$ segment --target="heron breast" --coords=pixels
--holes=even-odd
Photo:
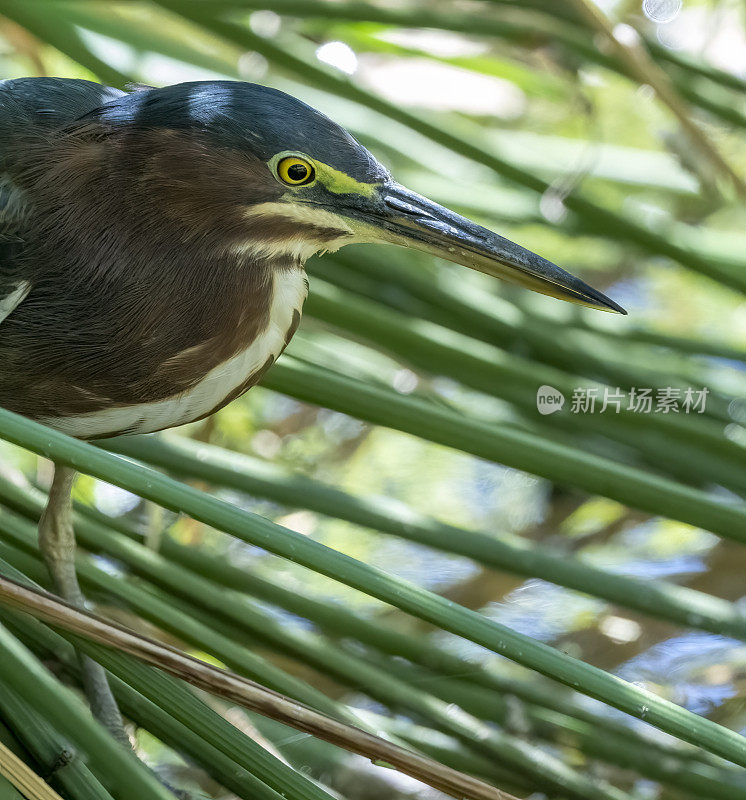
[[[121,433],[137,434],[152,432],[188,423],[207,416],[242,394],[258,381],[284,349],[297,327],[308,288],[305,272],[300,268],[278,270],[274,273],[270,307],[267,324],[244,348],[213,368],[187,390],[176,395],[153,402],[112,407],[89,413],[52,419],[41,420],[69,435],[81,438],[101,438]]]

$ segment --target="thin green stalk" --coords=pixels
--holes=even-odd
[[[618,62],[589,45],[586,38],[571,26],[536,14],[517,16],[511,8],[510,16],[459,14],[426,7],[410,8],[374,5],[366,2],[331,3],[314,0],[273,0],[271,7],[276,13],[304,19],[330,19],[336,22],[371,22],[394,27],[431,28],[503,39],[523,45],[541,38],[549,37],[589,60],[612,69],[620,69]],[[216,0],[211,4],[213,13],[228,10],[269,8],[268,0]],[[200,0],[178,0],[179,6],[187,12],[201,12]]]
[[[297,508],[303,508],[472,559],[481,565],[529,577],[537,577],[679,625],[706,630],[746,641],[746,618],[731,604],[716,597],[662,581],[636,579],[591,566],[564,552],[549,549],[505,532],[496,535],[476,532],[438,522],[418,513],[406,505],[381,498],[360,498],[266,462],[182,437],[148,437],[117,437],[104,443],[107,450],[141,460],[181,477],[201,480]],[[197,548],[180,547],[169,539],[165,541],[169,555],[219,583],[245,589],[255,580],[251,575],[230,565],[226,560]],[[40,512],[44,499],[42,494],[30,495],[0,477],[0,497],[18,507]]]
[[[652,56],[659,60],[673,64],[691,72],[709,78],[714,82],[746,94],[746,81],[739,76],[714,66],[685,52],[677,50],[663,44],[655,38],[638,31],[641,41]],[[547,16],[554,22],[563,21],[578,29],[578,34],[588,36],[589,25],[587,20],[578,12],[576,7],[564,0],[524,0],[525,5]],[[515,0],[487,0],[494,5],[515,5]]]
[[[439,730],[451,733],[475,752],[498,758],[503,764],[520,769],[531,755],[531,749],[512,738],[508,724],[512,715],[502,693],[459,681],[448,681],[423,671],[408,668],[398,662],[369,653],[361,658],[358,652],[349,653],[302,631],[295,632],[285,624],[279,624],[267,614],[226,613],[226,606],[206,610],[210,604],[200,603],[200,607],[188,605],[187,612],[239,643],[247,633],[252,640],[260,639],[279,652],[289,654],[301,664],[315,666],[323,675],[331,674],[354,689],[360,689],[392,709],[405,708],[432,722]],[[651,761],[656,759],[666,765],[671,784],[680,787],[688,784],[707,793],[708,797],[734,798],[744,787],[737,774],[726,775],[712,765],[699,763],[692,755],[673,751],[639,739],[629,728],[612,732],[617,739],[626,743],[625,765],[635,750],[640,749],[640,774],[661,781],[662,770],[651,767]],[[580,750],[593,757],[599,751],[591,746],[589,731],[598,737],[599,725],[596,717],[590,712],[586,721],[575,720],[559,712],[547,712],[524,705],[527,718],[536,724],[536,734],[554,744],[575,740]],[[493,735],[475,743],[470,732],[462,727],[468,718],[459,719],[453,704],[461,705],[460,699],[465,699],[464,709],[479,719],[503,724],[505,730],[499,738]],[[543,771],[551,780],[566,783],[568,778],[557,773],[547,755],[539,755]],[[591,796],[607,794],[608,788],[598,785],[591,788]],[[603,750],[607,762],[618,763],[610,748]],[[343,638],[358,638],[357,627],[353,627]],[[523,773],[529,777],[537,772],[535,765]],[[433,697],[446,702],[445,708],[433,702]],[[168,587],[169,581],[161,579],[159,583]],[[222,613],[225,621],[215,618]],[[177,587],[169,586],[172,595]]]
[[[360,712],[365,721],[375,729],[388,731],[420,752],[432,757],[440,763],[481,778],[509,792],[527,797],[531,792],[531,781],[495,763],[494,759],[488,759],[468,751],[453,737],[425,727],[414,725],[411,721],[376,714],[366,709]],[[370,775],[363,776],[355,765],[351,765],[340,758],[340,751],[323,741],[309,737],[302,739],[288,737],[288,728],[268,718],[252,715],[251,719],[260,733],[272,742],[291,761],[312,770],[312,774],[335,775],[338,771],[346,785],[345,777],[351,773],[355,775],[356,787],[367,797],[389,796],[392,787],[383,781],[377,786],[369,782]],[[448,742],[450,748],[447,754],[433,746],[435,742],[439,743]],[[405,800],[404,795],[396,794],[396,800]],[[366,783],[361,786],[360,779]]]
[[[152,621],[221,657],[227,650],[233,662],[241,666],[246,661],[235,656],[239,646],[226,647],[227,637],[206,634],[209,628],[192,620],[200,620],[200,608],[222,615],[254,638],[258,637],[325,674],[332,675],[394,709],[403,707],[433,722],[436,726],[453,734],[473,747],[519,770],[545,787],[588,800],[623,800],[627,796],[598,781],[591,781],[548,754],[501,731],[489,728],[469,715],[457,711],[445,702],[391,676],[385,671],[313,634],[279,623],[247,601],[245,597],[230,591],[218,590],[209,582],[173,564],[142,546],[99,528],[94,540],[83,525],[78,525],[78,537],[86,544],[122,560],[138,573],[176,594],[182,602],[181,611],[172,613],[157,594],[140,592],[113,576],[107,575],[80,556],[77,561],[79,578],[108,593],[112,593]],[[34,527],[7,514],[0,521],[0,528],[26,547],[33,547]],[[181,626],[174,616],[186,616]],[[218,651],[210,646],[217,643]]]
[[[198,617],[183,606],[183,597],[175,604],[164,598],[150,587],[138,585],[99,568],[88,558],[78,555],[76,572],[87,587],[116,598],[160,628],[216,657],[233,670],[328,715],[360,727],[360,719],[345,706],[332,700],[318,690],[247,649],[244,642],[237,644],[214,628],[200,622]],[[113,556],[129,566],[136,572],[152,579],[158,575],[159,568],[175,576],[170,585],[188,586],[202,597],[213,597],[213,608],[228,600],[224,594],[215,591],[207,580],[195,584],[185,570],[174,572],[168,561],[159,559],[154,566],[149,549],[122,541],[121,535],[82,520],[76,524],[79,540],[87,544],[90,550]],[[28,557],[20,557],[0,541],[0,555],[29,577],[44,582],[47,574],[40,560],[34,525],[6,511],[0,519],[0,531],[11,547],[21,547]],[[245,605],[245,613],[252,614],[255,610]],[[273,621],[267,617],[267,624],[272,625]]]
[[[672,74],[671,78],[672,84],[680,95],[689,102],[699,107],[718,119],[738,128],[746,128],[746,115],[739,110],[738,106],[732,103],[733,98],[728,96],[728,92],[716,91],[711,90],[705,94],[694,85],[690,76],[678,77]]]
[[[296,631],[223,591],[220,595],[221,602],[210,602],[212,584],[195,581],[165,561],[144,570],[150,577],[178,594],[183,593],[178,613],[170,612],[170,603],[161,601],[158,592],[140,590],[92,565],[88,559],[79,556],[77,563],[79,575],[85,584],[118,598],[156,624],[221,659],[227,650],[230,661],[225,663],[241,672],[242,662],[231,655],[243,634],[236,635],[237,626],[249,632],[250,636],[317,668],[325,675],[335,675],[348,685],[362,690],[392,708],[405,707],[434,722],[442,730],[448,731],[476,749],[522,772],[530,779],[538,773],[547,785],[560,787],[575,797],[617,797],[611,788],[599,783],[589,784],[567,770],[558,770],[554,759],[506,733],[483,733],[476,742],[472,734],[473,725],[465,715],[456,715],[452,704],[464,696],[470,712],[487,721],[506,720],[506,707],[500,696],[480,690],[470,690],[457,682],[427,678],[416,672],[406,685],[389,675],[410,675],[394,662],[381,662],[379,668],[307,633]],[[681,784],[689,774],[692,785],[707,786],[712,798],[733,798],[733,785],[719,779],[710,767],[696,766],[659,750],[658,760],[668,759],[668,772],[673,785]],[[579,724],[555,712],[551,726],[544,724],[543,735],[551,739],[578,737],[582,749],[588,749],[587,724]],[[11,515],[6,515],[0,522],[1,529],[30,552],[34,552],[33,526],[14,523]],[[24,563],[0,544],[0,556],[21,567],[27,576],[42,571],[41,562]],[[226,617],[230,622],[229,638],[220,635],[222,625],[200,608],[186,601],[199,596],[201,606]],[[640,772],[658,780],[662,771],[650,770],[647,762]],[[143,566],[130,557],[125,563],[142,573]],[[529,716],[545,723],[546,716],[529,710]],[[181,630],[172,620],[180,617],[186,621]],[[440,703],[430,694],[433,688],[444,702]],[[112,549],[104,543],[103,553],[112,554]],[[122,553],[114,548],[114,556],[122,559]],[[629,737],[617,736],[630,746]],[[647,751],[651,756],[656,747],[649,746]],[[424,685],[431,691],[426,693],[419,688]],[[99,530],[98,539],[108,538]]]
[[[620,332],[613,332],[582,321],[577,327],[582,331],[586,331],[600,337],[633,345],[651,345],[655,347],[663,347],[681,354],[700,356],[709,356],[720,359],[739,362],[746,362],[746,351],[741,348],[722,342],[658,332],[640,327]]]
[[[135,586],[94,566],[87,557],[78,556],[77,571],[86,586],[123,601],[153,623],[221,660],[239,673],[266,683],[271,688],[284,689],[294,698],[363,729],[370,729],[357,713],[322,696],[322,702],[317,702],[320,693],[270,664],[257,671],[254,667],[257,658],[246,653],[246,631],[242,630],[239,637],[222,635],[227,625],[213,616],[202,623],[206,613],[175,594],[165,595],[153,586],[147,588]],[[33,543],[33,536],[29,528],[6,514],[0,521],[0,528],[8,541],[0,540],[0,560],[31,578],[44,577],[44,571]],[[517,763],[510,768],[524,772],[529,780],[533,780],[533,769],[525,769],[532,751],[508,735],[500,752],[490,752],[491,756],[504,759],[507,764]],[[266,645],[265,628],[275,629],[274,621],[244,603],[243,610],[249,619],[259,618],[259,626],[252,631],[252,645],[259,641]],[[554,771],[552,758],[548,762],[543,754],[536,754],[533,762],[541,762],[540,774],[552,777],[544,780],[550,786],[555,779],[563,786],[566,770]],[[301,641],[301,664],[314,663],[313,655],[306,652]],[[209,585],[196,586],[186,576],[185,584],[202,593],[205,589],[210,595]],[[402,696],[409,700],[410,690],[397,692],[396,707],[400,705]],[[377,725],[371,732],[379,735],[387,726]],[[324,674],[333,673],[325,662],[322,666]],[[181,628],[172,621],[177,618],[182,618]],[[574,782],[582,786],[584,780],[578,776]],[[170,572],[168,563],[163,563],[165,573]],[[356,673],[351,682],[358,688]],[[384,693],[383,703],[392,698]],[[426,717],[433,710],[426,706]],[[350,683],[349,671],[344,673]],[[247,655],[236,657],[242,651]],[[231,599],[223,595],[226,603]]]
[[[160,543],[165,560],[160,567],[156,564],[143,572],[168,587],[182,587],[188,599],[210,592],[209,585],[193,586],[181,577],[183,573],[176,574],[173,581],[163,580],[173,563],[186,566],[215,584],[250,594],[310,620],[336,635],[352,637],[392,655],[403,656],[434,670],[457,675],[480,673],[487,688],[516,694],[514,682],[506,682],[493,673],[428,645],[424,639],[411,637],[392,631],[328,603],[312,599],[298,589],[288,590],[232,566],[226,560],[199,548],[182,546],[167,537]],[[152,622],[218,657],[232,668],[328,713],[339,715],[341,709],[318,704],[318,698],[299,691],[297,686],[278,679],[270,673],[255,670],[252,656],[247,667],[243,648],[236,648],[231,640],[216,633],[214,620],[206,620],[206,626],[196,622],[197,613],[174,613],[152,593],[145,594],[125,582],[111,578],[82,560],[77,571],[82,578],[107,593],[113,593]],[[77,524],[79,536],[91,546],[101,546],[104,553],[117,557],[139,572],[136,561],[127,557],[128,551],[111,547],[111,535],[101,525],[91,526],[84,519]],[[32,527],[18,522],[8,513],[0,523],[0,529],[31,552],[36,551]],[[35,518],[42,505],[37,495],[30,503],[28,494],[12,499],[12,505]],[[570,703],[558,703],[554,692],[551,707],[564,713],[582,712],[580,716],[598,725],[597,715],[586,709],[566,708]],[[654,744],[640,741],[630,730],[609,720],[610,729],[648,749],[656,749]],[[273,621],[261,617],[253,628],[265,639],[267,629],[274,627]],[[658,750],[661,758],[678,758],[685,754],[663,748]],[[220,612],[225,604],[222,599],[211,607]],[[345,676],[358,678],[358,670],[354,669]],[[245,622],[246,618],[242,612],[234,621]],[[138,538],[125,526],[121,526],[130,537]],[[308,659],[306,652],[299,654],[304,664]],[[281,645],[282,636],[275,638],[275,646]],[[328,665],[322,664],[323,673],[329,672]],[[532,703],[536,696],[529,692]]]
[[[326,600],[311,598],[296,587],[292,591],[243,572],[247,580],[235,581],[232,574],[227,576],[226,585],[312,621],[328,634],[346,640],[355,640],[379,652],[406,659],[427,669],[431,675],[449,675],[468,685],[474,685],[484,693],[486,708],[499,697],[514,696],[530,706],[543,707],[565,717],[575,718],[627,742],[629,748],[638,748],[669,764],[676,762],[684,769],[691,763],[703,760],[712,767],[711,759],[696,751],[669,747],[641,736],[632,729],[603,714],[600,710],[576,703],[569,695],[562,695],[529,681],[507,678],[494,665],[466,661],[433,646],[423,637],[413,637],[368,620]],[[184,548],[166,538],[164,552],[167,557],[180,563]],[[220,562],[216,558],[213,563],[205,563],[205,570],[199,570],[195,562],[192,567],[214,581],[213,568]],[[551,739],[561,736],[564,725],[552,732]],[[437,691],[437,683],[427,683],[428,688]]]
[[[640,750],[638,774],[679,788],[692,787],[698,797],[704,796],[726,800],[736,800],[744,790],[743,772],[734,770],[723,771],[701,761],[673,756],[652,744],[639,741],[630,730],[625,734],[610,734],[607,739],[624,743],[624,748],[617,758],[612,747],[600,748],[594,746],[593,739],[599,737],[599,727],[595,720],[588,723],[549,710],[523,705],[521,711],[532,727],[529,736],[522,731],[518,741],[544,740],[551,746],[573,746],[591,759],[599,758],[609,764],[627,767],[635,751]],[[461,705],[460,699],[465,699],[469,714],[486,722],[500,724],[508,734],[504,739],[511,741],[511,723],[516,717],[515,706],[507,703],[504,696],[457,681],[445,681],[425,671],[409,669],[395,661],[381,658],[379,654],[366,653],[364,658],[386,673],[398,677],[420,694],[425,693],[446,702],[452,716]],[[240,632],[234,623],[223,623],[196,608],[192,613],[205,621],[218,627],[228,635],[240,641]],[[437,725],[439,731],[452,733],[462,745],[469,745],[469,740],[455,732],[452,725]],[[471,755],[494,756],[489,747],[471,747]],[[590,791],[601,796],[604,787],[597,786]],[[512,760],[498,757],[503,765],[510,765]],[[519,773],[517,777],[530,777],[531,772]],[[300,663],[305,663],[305,658],[297,654]],[[391,702],[383,701],[390,708]],[[278,647],[284,653],[286,648]]]
[[[279,800],[283,797],[306,798],[331,800],[331,796],[319,788],[316,792],[297,786],[298,780],[286,780],[287,775],[295,774],[301,782],[307,780],[279,761],[274,765],[278,774],[287,773],[276,779],[282,790],[275,790],[245,766],[248,762],[257,771],[266,769],[265,759],[258,755],[261,747],[236,729],[234,734],[226,729],[231,726],[218,715],[206,706],[200,708],[198,699],[174,680],[154,671],[139,671],[131,664],[117,663],[116,668],[142,690],[146,682],[155,683],[162,694],[160,702],[168,708],[178,701],[198,716],[188,722],[181,721],[114,674],[109,676],[112,689],[125,714],[177,752],[182,753],[204,769],[210,776],[245,800]],[[33,619],[14,614],[9,623],[18,637],[24,640],[27,645],[41,654],[54,653],[71,673],[77,674],[78,670],[72,649],[65,648],[67,641]],[[106,661],[102,647],[95,655]],[[225,750],[231,750],[236,758],[226,755]],[[247,750],[255,751],[248,756]],[[39,627],[30,627],[35,622]]]
[[[211,775],[223,786],[245,800],[284,800],[288,795],[273,788],[247,769],[226,755],[208,739],[196,733],[187,725],[180,722],[117,676],[111,676],[110,681],[115,698],[126,715],[177,752],[181,753]]]
[[[61,733],[79,744],[86,756],[91,768],[112,795],[123,800],[173,800],[173,795],[163,787],[142,763],[130,752],[120,746],[98,723],[94,722],[80,699],[55,679],[31,653],[0,623],[0,681],[8,685],[27,703],[43,710],[44,717]]]
[[[531,782],[522,776],[510,773],[493,760],[464,749],[461,743],[455,738],[423,726],[413,724],[409,719],[405,722],[398,719],[390,720],[366,710],[366,717],[382,724],[387,724],[400,738],[441,763],[452,766],[456,764],[468,765],[467,771],[471,774],[487,780],[496,781],[501,788],[521,796],[531,797],[532,789]]]
[[[12,610],[2,609],[3,616],[18,635],[23,635],[28,646],[54,652],[64,661],[70,662],[73,658],[67,642],[88,655],[159,707],[177,722],[185,726],[218,749],[252,775],[261,776],[261,780],[282,794],[295,800],[332,800],[325,791],[277,758],[232,725],[208,706],[178,680],[131,657],[67,632],[56,633],[38,620]],[[34,585],[25,575],[0,557],[0,573],[27,585]],[[73,730],[69,735],[72,742],[80,743],[77,731]]]
[[[69,741],[57,733],[43,714],[44,709],[25,702],[6,684],[0,682],[0,716],[12,729],[15,735],[23,744],[37,763],[44,767],[43,776],[52,787],[75,800],[113,800],[111,796],[85,764],[80,754],[70,747]]]
[[[319,800],[327,795],[312,794],[317,788],[303,783],[306,778],[272,756],[267,751],[229,723],[218,713],[200,701],[179,681],[121,654],[104,649],[96,657],[128,684],[156,707],[149,710],[139,701],[132,705],[132,697],[124,696],[123,709],[135,720],[149,728],[158,709],[163,713],[156,720],[159,729],[151,731],[175,749],[184,751],[202,765],[218,781],[229,787],[235,778],[242,779],[240,771],[245,769],[275,787],[286,797],[308,798],[310,791],[315,800]],[[45,653],[51,652],[74,672],[77,665],[67,642],[32,617],[17,618],[26,619],[31,628],[15,626],[13,631],[33,649]],[[9,566],[10,560],[33,573],[37,567],[31,555],[0,542],[1,558],[8,558],[3,567],[18,579],[19,573]],[[182,724],[236,764],[237,776],[225,763],[214,759],[210,747],[201,751],[200,741],[182,740]],[[259,727],[283,730],[282,740],[289,735],[296,742],[298,734],[292,729],[256,714],[249,714]],[[344,757],[345,751],[305,734],[300,740],[312,742],[326,753],[327,759]],[[62,631],[63,635],[77,646],[84,641]],[[453,768],[468,772],[468,762],[457,764],[452,760]],[[377,733],[387,728],[384,723],[374,727]],[[115,678],[110,678],[116,695],[118,688]],[[148,712],[148,718],[142,719],[143,709]],[[173,710],[178,719],[171,715]]]
[[[583,18],[590,30],[598,36],[597,40],[620,59],[627,67],[630,76],[635,82],[652,87],[660,104],[664,105],[673,116],[691,144],[697,151],[698,158],[692,165],[706,180],[707,170],[701,169],[700,158],[706,159],[707,163],[742,199],[746,199],[746,183],[717,148],[706,131],[693,121],[690,108],[677,92],[667,73],[657,65],[646,50],[634,41],[628,43],[617,37],[613,24],[604,11],[588,0],[568,0],[578,15]]]
[[[138,18],[118,13],[117,2],[106,4],[81,2],[72,0],[26,0],[26,7],[36,6],[35,10],[56,21],[61,19],[65,22],[122,42],[142,53],[152,52],[213,73],[231,75],[238,78],[239,72],[234,59],[212,48],[202,47],[184,34],[187,26],[153,25],[152,21],[142,17]],[[118,75],[120,81],[126,76]]]
[[[595,725],[577,722],[573,733],[576,738],[576,745],[587,757],[613,763],[668,786],[672,786],[698,800],[705,798],[709,800],[741,800],[746,792],[746,778],[742,772],[731,771],[726,775],[702,764],[684,768],[673,760],[664,758],[653,748],[648,749],[633,747],[627,739],[610,732],[600,737]],[[540,710],[533,714],[533,720],[540,732],[542,725],[554,726],[557,722],[556,715],[551,712]]]
[[[160,739],[166,744],[201,766],[224,786],[247,800],[281,800],[282,796],[190,729],[177,721],[118,678],[110,674],[109,681],[118,703],[128,717]],[[73,775],[94,778],[67,742],[56,740],[57,749],[50,752],[45,763],[53,763],[54,758],[68,752],[71,758],[55,770],[52,780],[60,783],[73,800],[106,800],[110,795],[93,793],[79,780],[74,783],[69,779]],[[39,622],[36,636],[28,643],[32,647],[42,641],[46,643],[45,652],[64,659],[65,668],[75,675],[79,675],[79,665],[72,648],[65,640],[49,631],[46,637]],[[53,740],[54,733],[41,717],[33,716],[20,702],[9,693],[0,695],[0,710],[28,729],[35,721],[42,722],[40,736]],[[11,626],[22,639],[32,621],[19,614],[12,615]]]
[[[292,590],[230,565],[227,560],[209,553],[205,549],[182,546],[167,535],[161,542],[161,551],[168,560],[186,566],[211,581],[280,607],[312,622],[329,635],[346,640],[351,639],[390,656],[402,657],[436,674],[454,677],[503,695],[516,696],[526,703],[541,706],[612,732],[618,737],[627,738],[631,743],[656,752],[660,758],[681,758],[687,761],[698,758],[696,751],[667,747],[643,738],[630,728],[603,714],[600,710],[576,703],[571,696],[538,686],[536,682],[507,678],[494,664],[468,661],[430,644],[425,637],[414,637],[360,616],[325,598],[316,598],[295,585]]]
[[[661,757],[653,747],[647,750],[633,747],[625,739],[614,734],[599,736],[593,725],[589,724],[577,732],[582,750],[588,757],[605,761],[612,759],[615,763],[623,768],[642,774],[665,785],[674,786],[698,800],[741,800],[746,792],[746,784],[742,773],[736,774],[732,771],[726,776],[712,771],[701,765],[693,767],[691,771],[681,772],[675,762]],[[553,724],[551,714],[544,714],[548,723]]]
[[[572,719],[555,711],[529,705],[523,707],[523,713],[532,735],[544,738],[553,736],[554,731],[561,731],[564,743],[573,742],[577,748],[587,756],[629,768],[646,777],[680,789],[699,798],[737,800],[746,792],[746,772],[731,770],[725,773],[711,765],[693,762],[665,755],[653,744],[646,746],[618,732],[607,730],[601,736],[595,721]],[[404,680],[416,684],[421,681],[430,691],[448,702],[454,703],[483,720],[508,724],[513,713],[503,698],[457,680],[439,678],[394,661],[376,659],[376,663],[385,663],[386,667]]]
[[[318,275],[341,288],[377,301],[411,316],[414,308],[420,317],[500,348],[524,353],[527,349],[533,359],[562,370],[625,388],[646,386],[654,389],[668,387],[702,389],[705,384],[712,388],[712,371],[704,378],[698,375],[693,383],[668,370],[659,353],[647,354],[648,361],[654,360],[658,369],[621,363],[623,356],[630,357],[629,347],[620,353],[619,340],[637,343],[638,331],[628,334],[616,328],[608,330],[592,324],[583,317],[552,319],[518,308],[514,303],[458,279],[450,272],[441,272],[436,280],[431,272],[417,267],[392,252],[387,259],[374,258],[363,248],[356,248],[353,254],[340,253],[311,261],[308,266],[311,275]],[[650,343],[676,349],[681,341],[684,352],[701,352],[724,358],[736,358],[736,349],[715,345],[712,352],[696,349],[696,342],[650,333]],[[719,397],[714,389],[708,398],[706,414],[730,423],[728,405],[733,397]],[[403,288],[406,292],[392,293],[391,285]],[[316,291],[313,280],[311,298]],[[558,336],[558,325],[562,325],[562,333]]]
[[[195,519],[355,588],[435,625],[487,648],[619,709],[741,766],[746,766],[746,740],[738,734],[675,705],[597,668],[580,662],[553,648],[532,639],[401,579],[385,573],[258,516],[248,513],[141,466],[128,462],[3,409],[0,413],[0,430],[4,439],[126,489],[172,510],[187,513]],[[746,512],[723,506],[724,510],[736,520],[746,518]],[[328,389],[336,379],[325,383]]]
[[[701,76],[746,95],[746,82],[741,76],[716,67],[702,60],[697,59],[687,52],[669,47],[654,39],[645,36],[643,41],[653,56],[662,61],[668,62],[679,68]]]
[[[333,676],[349,687],[363,692],[394,711],[402,710],[428,722],[430,726],[453,735],[473,752],[491,758],[533,783],[533,787],[557,791],[568,796],[596,800],[629,797],[606,782],[590,778],[547,753],[544,749],[502,730],[480,724],[476,717],[443,700],[416,682],[405,682],[396,677],[387,664],[375,665],[375,661],[355,655],[317,636],[276,623],[268,614],[255,613],[248,615],[244,613],[240,626],[253,638],[261,638],[273,649],[290,655],[299,662],[316,668],[321,674]],[[212,617],[220,610],[213,608],[209,614],[202,610],[201,604],[186,608],[206,624],[212,624],[240,641],[239,620],[231,614],[228,626]],[[558,718],[558,731],[562,729],[562,722]]]
[[[564,696],[531,682],[506,677],[491,664],[467,661],[433,646],[423,637],[413,637],[360,616],[325,598],[315,598],[300,587],[289,589],[234,566],[226,559],[200,547],[181,545],[169,536],[160,539],[159,550],[169,562],[182,565],[220,586],[238,591],[272,604],[312,622],[331,636],[352,639],[389,655],[403,657],[436,673],[457,677],[503,694],[515,696],[532,705],[538,705],[593,724],[643,747],[658,752],[659,758],[682,758],[688,761],[706,755],[693,750],[685,751],[640,738],[632,729],[584,705],[576,704],[570,695]],[[127,523],[109,518],[91,507],[76,503],[77,512],[139,541],[140,537]],[[3,500],[34,519],[39,510],[35,502],[17,501],[0,492]],[[457,537],[467,534],[457,530]],[[565,559],[549,557],[554,562]],[[406,531],[407,523],[403,521],[402,528]]]
[[[615,500],[628,506],[700,527],[736,541],[746,541],[746,508],[740,503],[722,502],[699,490],[687,487],[649,472],[614,462],[500,423],[482,423],[412,396],[403,396],[389,389],[365,383],[285,356],[263,379],[264,386],[304,401],[348,414],[371,423],[398,430],[542,477],[563,486],[570,486]]]
[[[87,558],[80,556],[77,563],[78,576],[88,587],[115,597],[161,629],[218,658],[231,669],[281,693],[285,694],[329,715],[358,725],[358,720],[349,715],[343,707],[306,683],[272,664],[254,653],[187,615],[183,611],[141,586],[109,574],[97,567]],[[21,564],[5,550],[3,557],[31,578],[45,583],[45,574],[34,540],[34,526],[9,512],[5,512],[0,520],[0,531],[7,542],[26,551],[28,558]],[[109,531],[98,530],[105,538],[100,547],[92,547],[88,538],[80,537],[94,551],[100,551],[119,558],[122,554],[114,547],[106,547]],[[145,572],[130,560],[123,556],[124,561],[141,573]],[[201,588],[209,589],[206,581]]]
[[[471,388],[513,403],[532,418],[538,417],[536,406],[536,389],[545,383],[571,397],[578,378],[518,356],[514,356],[444,327],[391,310],[380,304],[352,296],[323,281],[316,280],[305,308],[311,315],[386,349],[419,368],[452,378]],[[724,425],[696,414],[686,416],[636,413],[628,409],[626,394],[618,413],[581,415],[560,412],[549,419],[551,424],[565,430],[586,432],[591,431],[636,448],[665,468],[675,471],[685,465],[691,466],[687,474],[695,481],[698,475],[703,482],[715,482],[740,493],[746,493],[746,473],[739,468],[746,457],[744,448],[724,437]]]

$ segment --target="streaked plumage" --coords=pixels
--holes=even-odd
[[[251,387],[282,350],[296,328],[307,288],[301,262],[310,252],[330,246],[349,229],[273,215],[251,215],[252,205],[275,203],[285,190],[271,176],[262,158],[239,146],[256,132],[219,121],[220,139],[204,116],[219,111],[214,85],[200,96],[188,87],[128,94],[83,81],[46,79],[6,81],[0,86],[0,143],[4,173],[0,313],[0,404],[79,437],[98,437],[120,432],[147,432],[198,419]],[[171,112],[188,106],[193,109],[192,128]],[[338,128],[336,148],[360,149]],[[360,162],[362,175],[370,176],[372,160]],[[290,113],[301,103],[282,95]],[[296,136],[289,144],[300,145],[305,138]]]
[[[383,240],[406,244],[574,301],[619,310],[610,300],[545,260],[395,184],[387,170],[343,129],[318,112],[282,92],[242,82],[200,82],[127,93],[85,81],[48,78],[9,80],[0,84],[0,405],[40,420],[72,435],[86,438],[153,431],[198,419],[221,407],[255,383],[279,355],[297,327],[307,287],[302,264],[311,254],[355,241]]]
[[[614,302],[548,261],[396,184],[388,171],[341,127],[296,99],[267,88],[239,82],[201,82],[126,93],[85,81],[49,78],[0,82],[0,405],[82,438],[148,432],[193,421],[213,412],[255,384],[278,357],[297,328],[308,286],[302,264],[311,254],[357,241],[386,241],[409,246],[570,301],[621,312]],[[56,590],[74,605],[84,604],[75,571],[70,493],[75,473],[57,464],[49,500],[39,528],[39,542]],[[102,668],[84,659],[83,675],[94,712],[122,742],[128,741]]]

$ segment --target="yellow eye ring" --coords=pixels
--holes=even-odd
[[[305,185],[311,183],[315,177],[315,170],[312,164],[307,160],[297,156],[288,156],[281,159],[277,164],[276,171],[280,180],[288,185],[295,186]]]

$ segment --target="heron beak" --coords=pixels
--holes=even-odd
[[[578,278],[538,255],[395,183],[387,183],[381,187],[375,212],[365,215],[367,224],[375,225],[379,239],[417,249],[553,297],[605,311],[626,314],[622,307]]]

